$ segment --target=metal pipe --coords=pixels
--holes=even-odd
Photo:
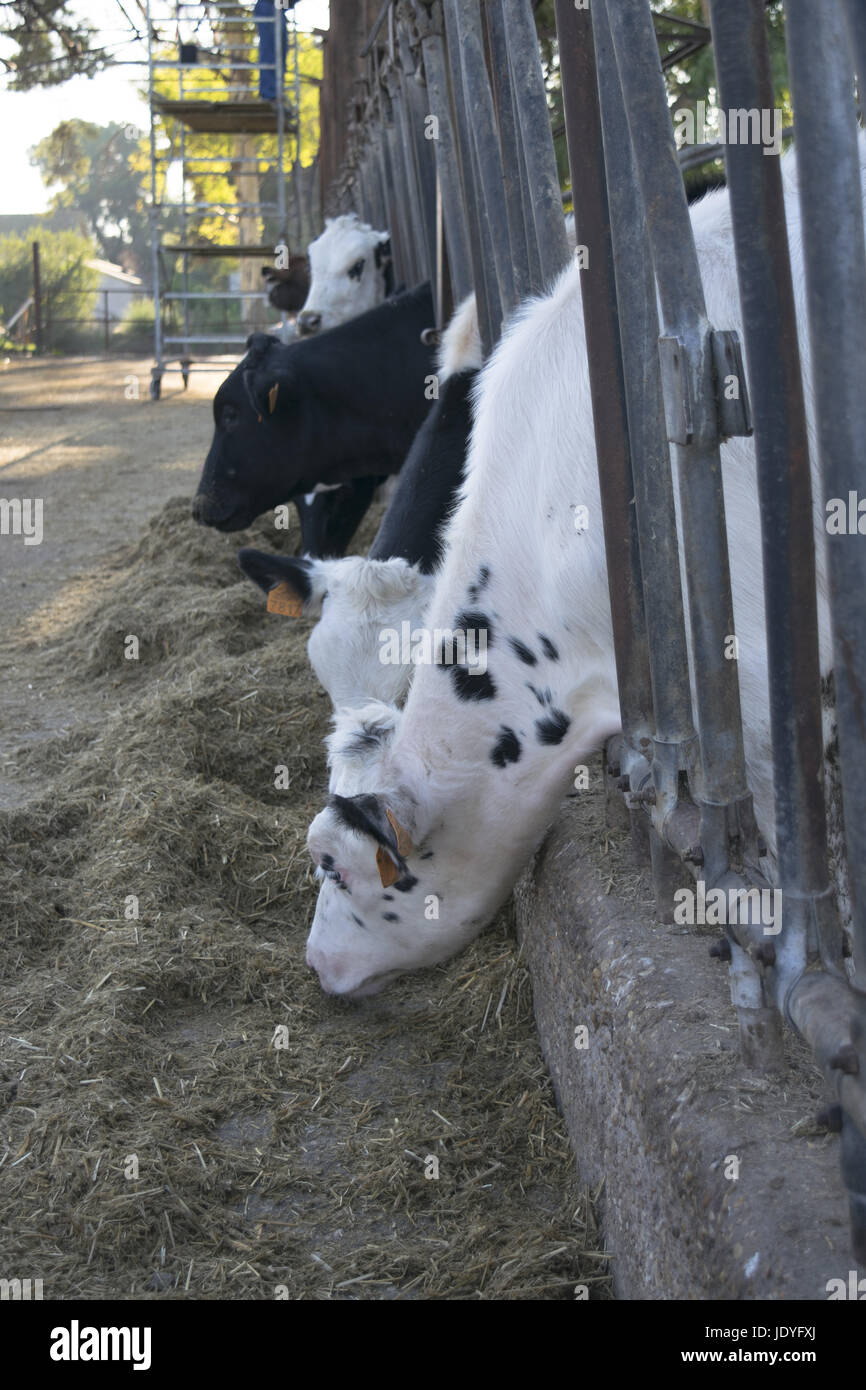
[[[638,540],[632,503],[634,493],[623,369],[616,310],[616,291],[605,175],[605,169],[590,13],[576,10],[569,0],[555,0],[566,130],[575,200],[578,241],[588,248],[589,262],[581,266],[581,286],[597,454],[619,698],[626,741],[636,751],[648,751],[652,730],[649,666]]]
[[[518,120],[502,0],[488,0],[484,12],[490,56],[490,73],[502,154],[503,184],[516,299],[520,301],[540,286],[531,284],[530,271],[529,232],[535,247],[535,263],[538,264],[537,243],[534,223],[530,207],[529,218],[525,217],[524,194],[529,192],[522,187],[520,149],[524,137]]]
[[[498,337],[501,322],[516,303],[504,190],[501,153],[483,45],[478,0],[445,0],[445,12],[449,30],[449,44],[455,44],[462,68],[468,134],[478,191],[481,235],[491,250],[496,292],[488,305],[494,334]]]
[[[563,217],[558,175],[535,26],[530,0],[501,0],[514,93],[517,109],[517,128],[524,145],[531,182],[531,205],[540,260],[543,288],[547,288],[568,262],[569,252]]]
[[[711,884],[728,869],[731,820],[742,810],[747,828],[753,822],[746,780],[736,663],[726,656],[734,625],[719,448],[719,429],[712,339],[651,14],[647,0],[620,0],[608,13],[644,202],[666,338],[660,339],[663,388],[669,439],[676,444],[683,543],[686,559],[696,701],[701,754],[700,785],[694,793],[702,805],[702,841],[708,880]]]
[[[854,959],[860,989],[866,989],[866,624],[862,605],[866,587],[866,548],[858,528],[858,499],[866,494],[863,442],[866,437],[866,264],[860,156],[854,110],[852,73],[845,20],[839,6],[826,0],[786,0],[788,58],[797,127],[797,158],[811,352],[824,509],[835,499],[848,516],[846,533],[826,535],[826,550],[831,608],[839,756],[854,936]]]
[[[484,259],[481,236],[482,217],[479,206],[478,190],[473,171],[472,140],[464,88],[464,80],[457,25],[455,0],[443,0],[443,15],[447,40],[446,47],[453,99],[455,142],[460,172],[480,335],[485,355],[489,353],[497,338],[501,321],[501,312],[498,287],[493,267]]]
[[[441,27],[437,31],[432,28],[432,15],[430,32],[422,33],[422,50],[427,90],[431,113],[436,119],[439,130],[434,145],[442,193],[442,205],[448,262],[455,299],[461,300],[472,291],[471,258],[448,91],[447,71]],[[421,23],[428,12],[416,4],[416,21]],[[438,22],[441,26],[441,5],[437,5]]]
[[[814,544],[813,506],[805,408],[797,341],[797,323],[779,162],[759,144],[727,143],[725,155],[746,351],[754,406],[755,443],[763,545],[764,584],[779,881],[787,906],[781,939],[775,943],[801,971],[821,941],[824,963],[840,968],[841,938],[830,895],[824,797],[824,768]],[[711,17],[721,102],[724,109],[773,110],[774,97],[763,0],[711,0]]]

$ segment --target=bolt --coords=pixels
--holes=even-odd
[[[656,805],[656,792],[654,786],[647,786],[639,789],[633,793],[632,798],[634,802],[653,805]]]
[[[630,779],[628,775],[623,775],[618,778],[617,787],[620,791],[628,791],[630,788]]]
[[[843,958],[851,958],[853,955],[853,949],[851,941],[847,936],[843,936],[842,947],[842,954]]]
[[[775,965],[776,955],[775,946],[770,942],[759,943],[754,952],[754,957],[757,962],[767,967],[771,967]]]
[[[846,1074],[855,1075],[859,1074],[859,1059],[856,1051],[852,1044],[847,1043],[842,1045],[830,1060],[829,1064],[832,1069],[839,1070]]]
[[[841,1132],[843,1120],[842,1107],[836,1103],[830,1103],[816,1115],[816,1124],[834,1133]]]
[[[686,850],[682,856],[684,861],[688,863],[693,863],[699,866],[704,865],[704,856],[703,851],[700,845],[695,845]]]
[[[609,777],[619,779],[621,775],[620,763],[608,763],[606,770]]]
[[[768,847],[764,837],[759,834],[757,838],[757,850],[759,857],[765,857],[768,852]]]
[[[727,938],[722,938],[718,941],[713,943],[709,948],[709,955],[714,958],[727,962],[731,961],[732,953],[730,943]]]

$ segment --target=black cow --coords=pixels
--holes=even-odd
[[[478,373],[474,369],[454,373],[442,386],[440,395],[417,434],[402,469],[394,492],[368,554],[368,559],[402,558],[431,574],[440,560],[440,528],[453,509],[458,488],[462,480],[464,460],[472,423],[471,391]]]
[[[218,389],[213,403],[215,432],[192,508],[195,520],[224,531],[242,530],[263,512],[323,485],[343,484],[358,478],[376,478],[397,472],[430,406],[425,394],[425,378],[433,372],[433,350],[421,342],[421,333],[432,322],[433,308],[430,287],[426,284],[391,299],[325,334],[286,345],[264,333],[251,335],[246,356]]]
[[[279,269],[268,266],[262,267],[261,273],[267,285],[269,302],[277,310],[289,313],[296,313],[303,308],[310,286],[310,270],[308,257],[292,255],[288,267]]]

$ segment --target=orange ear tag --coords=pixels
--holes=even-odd
[[[393,885],[399,876],[398,868],[383,847],[379,846],[376,853],[376,862],[382,886],[389,887]]]
[[[292,617],[301,617],[303,613],[303,603],[291,587],[285,580],[268,591],[267,600],[267,611],[283,616]]]
[[[410,837],[404,829],[397,821],[390,809],[386,809],[385,813],[388,821],[395,833],[397,841],[397,849],[399,854],[405,858],[412,854],[414,846]]]
[[[269,413],[273,413],[276,407],[278,395],[279,383],[274,383],[268,393],[269,409]]]

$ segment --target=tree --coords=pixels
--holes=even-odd
[[[138,148],[141,133],[133,127],[112,123],[104,126],[73,119],[61,123],[31,150],[31,162],[38,168],[47,187],[60,183],[60,189],[52,198],[52,209],[73,208],[82,213],[104,257],[140,274],[147,274],[149,267],[149,231],[143,183],[144,171]]]
[[[111,61],[109,55],[96,42],[96,31],[91,24],[70,13],[68,0],[0,0],[0,34],[14,45],[11,54],[0,56],[0,62],[9,75],[8,86],[13,90],[28,90],[38,86],[56,86],[77,75],[91,75]]]
[[[54,232],[40,231],[38,236],[11,234],[0,238],[0,320],[7,321],[33,292],[32,273],[32,244],[38,239],[40,250],[40,272],[44,325],[48,330],[49,346],[74,346],[77,330],[71,321],[89,319],[94,311],[99,274],[86,265],[96,248],[90,239],[75,232]]]

